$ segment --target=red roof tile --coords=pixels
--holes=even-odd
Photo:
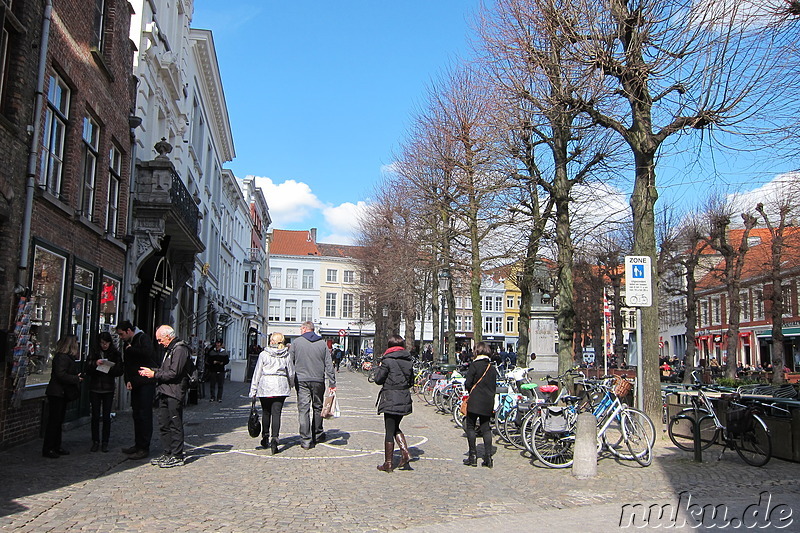
[[[274,229],[272,233],[272,239],[270,247],[270,253],[278,255],[293,255],[297,256],[320,255],[319,249],[311,231],[299,230],[301,231]]]

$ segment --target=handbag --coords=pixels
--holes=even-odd
[[[261,424],[259,416],[256,405],[256,397],[254,397],[251,406],[250,414],[248,420],[248,432],[251,437],[256,438],[260,436],[261,430]]]
[[[489,362],[484,372],[477,382],[473,385],[468,394],[463,397],[461,403],[460,408],[460,412],[463,416],[467,416],[468,406],[468,402],[469,396],[475,388],[480,382],[486,374],[488,372],[488,368],[491,366],[491,362]]]

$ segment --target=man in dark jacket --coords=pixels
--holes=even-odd
[[[294,364],[299,418],[299,431],[302,441],[300,446],[304,449],[313,448],[317,442],[321,442],[325,440],[323,425],[323,420],[321,415],[326,376],[331,390],[335,390],[336,381],[330,351],[322,337],[314,333],[314,326],[312,322],[306,321],[301,324],[300,329],[301,335],[291,342],[289,352]],[[312,408],[313,410],[313,428],[312,425]]]
[[[155,369],[158,365],[153,345],[148,335],[128,321],[122,321],[117,326],[116,330],[124,345],[124,376],[126,387],[131,393],[131,400],[132,416],[134,424],[134,446],[122,449],[123,453],[129,454],[130,459],[143,459],[149,456],[149,451],[153,430],[153,403],[155,395],[155,383],[139,375],[138,370],[143,367]]]
[[[157,383],[160,434],[164,452],[161,456],[151,461],[152,465],[167,468],[184,465],[184,447],[183,400],[189,379],[189,361],[191,354],[189,347],[182,341],[177,339],[173,328],[168,325],[161,325],[156,332],[156,340],[167,349],[163,361],[158,371],[143,366],[139,371],[140,375]]]
[[[222,339],[217,339],[214,345],[207,353],[205,362],[206,366],[206,375],[210,385],[210,401],[222,402],[223,390],[225,376],[225,367],[230,361],[229,352],[224,348]]]

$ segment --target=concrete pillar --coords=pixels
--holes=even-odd
[[[596,477],[597,473],[597,424],[596,417],[590,412],[580,413],[577,420],[572,471],[573,476],[580,479],[584,479]]]

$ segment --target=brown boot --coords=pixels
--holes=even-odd
[[[378,470],[386,472],[391,472],[393,469],[392,464],[394,448],[394,442],[385,442],[385,462],[382,464],[377,466]]]
[[[410,459],[410,455],[405,437],[402,432],[395,435],[395,438],[401,452],[401,460],[396,468],[400,469],[404,467],[409,463]]]

